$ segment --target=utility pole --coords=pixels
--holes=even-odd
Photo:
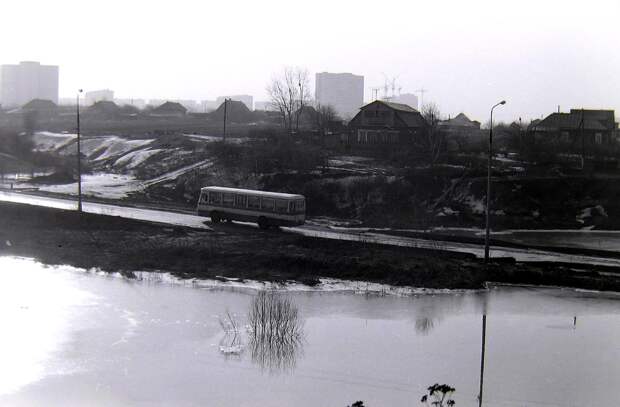
[[[223,133],[223,141],[226,141],[226,131],[227,113],[227,104],[229,99],[227,98],[225,98],[224,103],[224,114]]]
[[[80,103],[79,105],[80,97],[81,92],[82,94],[82,89],[79,89],[77,96],[77,157],[78,179],[78,212],[82,214],[82,192],[81,171],[82,173],[81,166],[81,158],[80,135]]]
[[[489,250],[490,228],[490,206],[491,202],[490,198],[491,192],[491,182],[492,160],[492,148],[493,126],[493,110],[498,106],[503,105],[507,102],[504,100],[496,104],[491,108],[490,119],[490,127],[488,149],[488,167],[487,182],[486,217],[485,249],[485,264],[489,262]]]
[[[481,358],[480,381],[479,394],[478,398],[479,402],[479,407],[482,407],[483,391],[484,370],[485,364],[485,354],[486,332],[486,312],[482,317],[482,341]]]
[[[580,130],[580,135],[582,143],[582,151],[581,156],[582,166],[582,170],[586,169],[585,168],[585,146],[584,125],[584,110],[582,107],[581,111]]]

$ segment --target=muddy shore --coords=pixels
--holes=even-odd
[[[0,255],[9,255],[31,257],[50,265],[64,264],[85,268],[98,268],[110,272],[120,272],[131,277],[133,271],[165,271],[182,278],[231,278],[281,282],[294,281],[310,285],[317,284],[322,277],[381,283],[399,286],[470,289],[482,288],[487,281],[518,284],[555,285],[590,289],[620,291],[620,271],[607,268],[601,273],[591,266],[516,263],[507,259],[486,266],[472,255],[304,237],[275,230],[263,231],[243,225],[229,224],[217,225],[211,230],[200,230],[91,214],[25,205],[0,203]]]

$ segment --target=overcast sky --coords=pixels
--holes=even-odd
[[[497,112],[499,119],[540,117],[556,110],[559,104],[564,112],[571,107],[612,108],[620,111],[620,0],[560,1],[539,0],[491,1],[394,0],[356,1],[323,0],[301,2],[290,0],[235,1],[189,0],[160,1],[114,0],[100,1],[76,0],[3,0],[0,7],[0,63],[15,63],[22,60],[35,60],[60,66],[60,96],[72,96],[76,89],[113,88],[117,97],[207,99],[226,94],[251,94],[258,100],[266,99],[265,87],[271,76],[287,65],[306,67],[311,72],[351,72],[365,76],[366,100],[372,97],[371,88],[384,85],[384,75],[395,78],[404,93],[421,88],[429,89],[423,99],[437,103],[445,114],[455,115],[461,111],[483,122],[487,120],[489,107],[503,98],[509,102]]]

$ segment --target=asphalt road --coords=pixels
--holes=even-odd
[[[471,253],[479,257],[484,255],[484,247],[478,244],[441,241],[387,235],[375,232],[360,231],[360,232],[336,230],[331,229],[327,226],[305,225],[300,227],[282,228],[286,232],[308,236],[328,239],[356,241],[397,246],[442,250],[454,252]],[[196,215],[162,210],[146,209],[127,206],[90,202],[84,201],[83,210],[89,213],[162,223],[177,226],[210,229],[208,218]],[[492,246],[489,254],[493,257],[511,257],[518,261],[526,262],[537,261],[545,261],[615,266],[620,268],[620,259],[561,253],[546,250],[515,248]],[[17,192],[0,191],[0,201],[10,202],[71,210],[77,208],[77,202],[72,199],[40,196]],[[252,224],[244,224],[251,228],[256,226]]]

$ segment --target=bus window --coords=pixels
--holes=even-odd
[[[213,204],[219,204],[221,201],[221,193],[217,192],[210,192],[209,195],[209,202]]]
[[[296,201],[296,210],[299,212],[304,212],[305,210],[305,201],[303,200],[300,200]]]
[[[261,207],[261,209],[271,211],[273,211],[274,207],[274,199],[270,198],[262,198]]]
[[[260,209],[260,198],[256,196],[253,196],[249,195],[247,201],[248,199],[248,208],[255,209]]]
[[[294,213],[295,211],[295,202],[293,201],[289,201],[288,204],[288,212],[290,213]]]
[[[246,208],[247,198],[245,195],[237,194],[235,197],[235,206],[241,208]]]
[[[275,209],[277,213],[286,213],[287,211],[288,203],[287,201],[278,199],[278,200],[275,201]]]
[[[223,193],[223,199],[222,204],[226,206],[233,206],[234,202],[235,195],[231,193]]]

